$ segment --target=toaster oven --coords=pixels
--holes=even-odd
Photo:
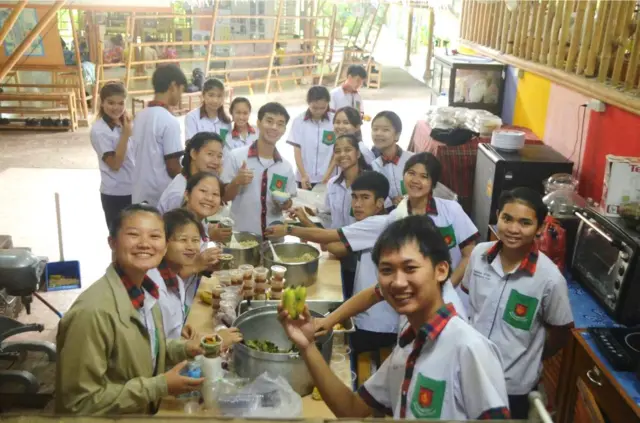
[[[611,316],[618,323],[626,325],[640,324],[640,234],[630,229],[625,228],[621,218],[606,217],[591,208],[586,208],[575,212],[580,221],[576,238],[571,270],[574,277],[585,289],[589,291]]]

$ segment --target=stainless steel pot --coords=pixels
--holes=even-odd
[[[243,249],[237,248],[233,248],[226,246],[223,248],[223,252],[233,255],[235,267],[237,267],[243,264],[249,264],[255,266],[260,266],[260,251],[262,240],[261,236],[248,232],[234,232],[233,236],[237,242],[252,240],[259,242],[255,247]]]
[[[307,286],[313,285],[316,281],[318,272],[320,253],[316,248],[308,244],[300,243],[281,243],[273,245],[277,255],[281,258],[286,257],[296,257],[301,256],[306,253],[310,253],[315,257],[311,261],[303,263],[282,263],[273,261],[273,255],[268,245],[263,247],[263,265],[268,268],[275,264],[283,266],[288,269],[285,276],[286,282],[286,286],[296,286],[300,285]]]
[[[280,375],[285,378],[295,391],[302,396],[310,394],[314,386],[313,380],[303,359],[296,353],[285,353],[279,354],[261,352],[250,348],[243,344],[236,344],[233,348],[233,367],[238,376],[254,379],[265,372],[275,376]],[[277,306],[265,306],[248,311],[235,320],[233,326],[239,329],[245,340],[269,340],[275,344],[281,349],[288,350],[292,345],[280,323],[277,319]],[[333,344],[333,332],[315,340],[326,362],[330,364]],[[324,316],[311,310],[311,316],[319,318]]]

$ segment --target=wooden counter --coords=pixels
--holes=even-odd
[[[334,300],[342,301],[342,291],[340,269],[340,262],[323,251],[319,265],[318,280],[314,285],[308,288],[308,299]],[[214,329],[213,313],[211,307],[201,302],[197,297],[191,308],[187,321],[199,333],[205,334],[212,333]],[[331,419],[335,417],[323,401],[313,400],[310,395],[303,398],[303,418],[314,418]],[[162,401],[158,416],[189,416],[184,413],[183,403],[172,398],[167,398]],[[211,290],[217,283],[215,278],[204,278],[198,290]],[[201,410],[192,416],[212,415],[210,411]]]

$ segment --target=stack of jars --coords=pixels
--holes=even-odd
[[[268,269],[264,267],[258,267],[254,269],[253,274],[255,284],[254,287],[254,300],[266,300],[266,293],[268,285],[267,286]]]
[[[282,292],[284,288],[285,284],[285,279],[284,277],[287,269],[283,266],[275,265],[271,267],[270,293],[270,300],[280,300],[282,297]]]
[[[219,285],[212,289],[212,309],[213,307],[214,314],[218,312],[220,308],[221,302],[221,298],[224,291],[222,286],[220,285]]]
[[[247,264],[243,264],[238,269],[242,274],[242,295],[245,300],[249,300],[253,299],[254,293],[254,285],[253,276],[254,266]]]
[[[234,269],[229,271],[230,276],[230,280],[231,286],[238,288],[242,287],[243,283],[243,272],[238,269]]]

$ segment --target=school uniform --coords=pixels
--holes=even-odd
[[[398,196],[404,196],[407,192],[403,182],[404,168],[407,161],[414,154],[403,150],[398,146],[396,146],[396,154],[392,159],[388,160],[381,156],[374,160],[372,164],[372,169],[385,175],[390,183],[389,198],[392,199]]]
[[[161,103],[150,102],[148,106],[135,115],[132,138],[134,142],[134,160],[136,164],[133,175],[132,203],[140,203],[145,201],[152,206],[156,206],[162,193],[173,180],[167,172],[165,160],[180,157],[184,154],[184,147],[181,140],[180,122]]]
[[[263,236],[265,228],[276,222],[284,221],[282,210],[274,201],[271,192],[276,191],[288,192],[293,198],[297,193],[297,189],[292,166],[287,161],[283,160],[277,149],[274,150],[273,159],[259,158],[257,142],[253,144],[233,150],[227,165],[223,170],[222,181],[228,184],[235,178],[243,163],[246,162],[247,168],[253,171],[254,176],[250,185],[240,187],[237,195],[232,202],[231,209],[231,214],[234,221],[234,230],[249,232]]]
[[[499,351],[494,344],[485,338],[459,317],[451,304],[447,304],[438,310],[434,317],[417,330],[411,327],[404,331],[392,353],[377,371],[365,383],[357,393],[372,408],[396,419],[469,420],[509,419],[508,402]]]
[[[227,136],[223,139],[230,150],[250,145],[257,141],[259,137],[259,133],[258,129],[248,124],[248,133],[244,137],[239,130],[234,126],[232,130],[225,135]]]
[[[208,116],[205,106],[203,104],[202,106],[189,112],[185,118],[185,137],[187,141],[199,132],[213,132],[219,135],[223,141],[226,139],[228,133],[231,132],[231,123],[226,123],[219,119],[217,115],[212,117]]]
[[[359,141],[358,145],[360,153],[365,160],[367,164],[371,166],[372,164],[376,159],[376,157],[372,150],[367,147],[364,143],[363,141]]]
[[[342,86],[334,88],[330,93],[330,111],[334,113],[341,108],[346,107],[351,107],[355,109],[363,115],[364,111],[362,99],[360,93],[343,84]]]
[[[114,155],[122,133],[122,128],[112,123],[111,119],[106,115],[96,121],[90,130],[90,137],[91,143],[98,156],[101,184],[100,189],[102,206],[108,228],[112,221],[117,217],[121,210],[132,203],[132,177],[135,165],[131,139],[128,144],[124,160],[119,170],[115,171],[110,168],[104,160],[108,157]]]
[[[313,120],[308,110],[295,118],[293,122],[287,143],[301,149],[302,159],[305,170],[308,176],[311,184],[321,183],[326,172],[331,163],[333,155],[333,151],[335,143],[335,135],[333,131],[333,115],[327,112],[320,121]],[[296,181],[300,182],[302,177],[298,169],[296,172]]]
[[[180,339],[182,330],[186,320],[188,308],[186,301],[184,281],[163,262],[158,268],[152,269],[147,272],[147,276],[158,286],[159,295],[158,302],[161,310],[165,335],[167,339]]]
[[[490,340],[495,343],[502,355],[504,365],[507,391],[510,396],[510,401],[522,403],[523,396],[527,395],[537,386],[542,370],[542,355],[546,336],[545,325],[564,326],[574,322],[569,302],[567,283],[555,264],[545,254],[539,252],[534,242],[529,253],[516,269],[509,273],[504,273],[499,253],[502,246],[502,242],[486,242],[478,245],[473,251],[462,282],[463,288],[469,292],[470,306],[469,312],[472,326]],[[511,409],[514,416],[525,414],[529,404],[525,402],[522,411]]]

